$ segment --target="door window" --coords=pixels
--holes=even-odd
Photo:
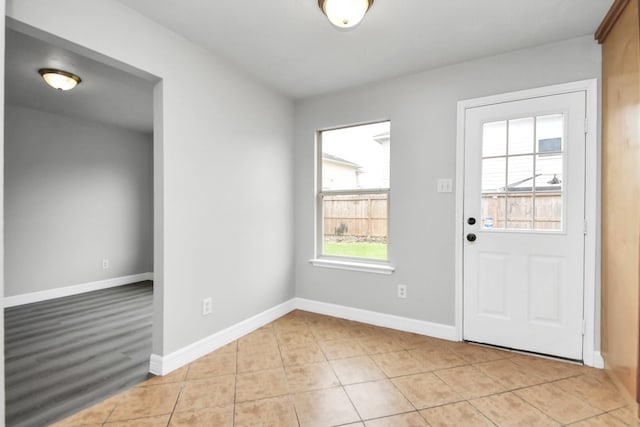
[[[482,133],[481,227],[485,230],[520,230],[559,231],[563,230],[563,223],[564,119],[563,113],[550,115],[528,117],[484,123]]]

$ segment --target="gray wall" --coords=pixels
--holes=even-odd
[[[215,55],[113,0],[61,0],[55,3],[45,0],[8,0],[6,9],[10,24],[43,38],[50,34],[67,43],[64,47],[120,67],[125,63],[133,73],[136,69],[158,77],[154,92],[154,277],[154,355],[166,355],[288,300],[294,296],[293,273],[293,103]],[[213,298],[213,315],[201,316],[201,300],[206,297]]]
[[[153,271],[153,203],[152,136],[101,124],[9,105],[6,109],[5,140],[5,250],[6,262],[5,295],[10,296]],[[109,269],[102,269],[102,259],[109,259]]]
[[[591,36],[563,42],[472,61],[305,100],[296,104],[296,144],[295,149],[296,171],[296,290],[299,297],[380,312],[447,325],[454,325],[454,234],[455,204],[454,193],[436,193],[437,178],[455,178],[457,101],[523,89],[599,77],[601,64],[600,48]],[[391,119],[391,192],[389,256],[397,271],[390,276],[313,267],[308,262],[314,255],[314,132],[319,129],[383,119]],[[396,299],[396,285],[400,283],[408,284],[408,299]]]

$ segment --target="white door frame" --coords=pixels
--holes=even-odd
[[[587,120],[585,124],[586,136],[585,159],[585,242],[584,269],[584,315],[583,360],[585,365],[602,368],[604,363],[599,350],[595,348],[596,320],[598,313],[596,305],[597,270],[596,266],[597,254],[599,202],[597,198],[599,172],[598,169],[598,79],[586,80],[526,90],[478,98],[459,101],[457,107],[456,185],[455,266],[455,326],[457,340],[463,340],[463,259],[464,231],[463,227],[465,138],[465,115],[467,109],[494,104],[579,91],[586,91],[586,114]]]

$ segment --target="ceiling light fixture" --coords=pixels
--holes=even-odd
[[[56,69],[42,68],[38,72],[46,82],[48,84],[52,87],[56,89],[65,91],[73,89],[76,85],[80,83],[81,81],[80,77],[72,73]]]
[[[341,29],[353,28],[360,23],[371,6],[374,0],[318,0],[319,7],[333,25]]]

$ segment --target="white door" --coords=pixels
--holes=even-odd
[[[467,340],[579,360],[582,356],[584,268],[585,186],[585,115],[586,91],[568,93],[514,101],[467,109],[465,116],[463,291],[463,337]]]

